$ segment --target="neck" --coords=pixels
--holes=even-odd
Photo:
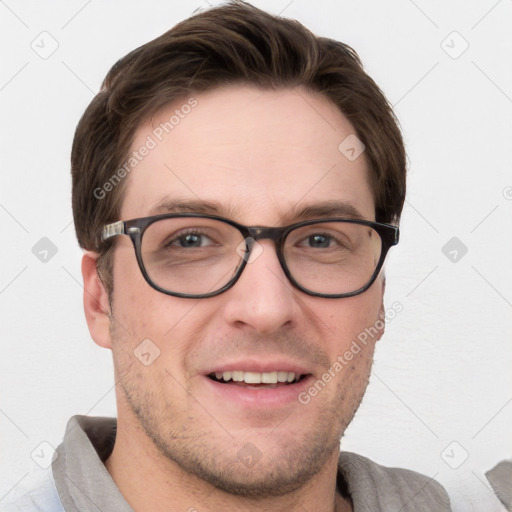
[[[302,487],[283,496],[260,498],[249,498],[228,494],[182,469],[175,463],[162,455],[143,431],[132,423],[120,417],[118,421],[117,435],[113,452],[105,463],[106,468],[122,494],[135,512],[158,512],[191,511],[212,512],[220,510],[242,511],[246,512],[287,510],[289,512],[309,510],[320,512],[348,512],[352,510],[350,503],[342,498],[336,487],[338,453],[333,453],[320,472]]]

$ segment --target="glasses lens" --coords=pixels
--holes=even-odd
[[[298,228],[289,233],[284,246],[284,257],[290,273],[298,284],[310,291],[330,295],[335,295],[354,292],[367,285],[376,270],[382,252],[382,241],[380,236],[373,228],[363,225],[346,222],[320,222]]]
[[[144,267],[150,279],[158,286],[170,292],[197,295],[212,293],[224,287],[234,276],[243,260],[245,244],[242,234],[235,228],[224,222],[205,218],[182,217],[176,218],[161,219],[153,223],[145,230],[142,240],[141,253]]]

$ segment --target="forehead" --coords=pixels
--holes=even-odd
[[[301,89],[264,90],[249,86],[233,86],[195,95],[166,107],[136,131],[131,151],[137,153],[136,162],[129,174],[122,207],[122,218],[127,219],[160,213],[169,204],[204,203],[215,204],[219,213],[247,224],[274,224],[294,212],[319,203],[342,203],[354,208],[365,218],[374,219],[374,205],[364,153],[351,162],[338,148],[348,136],[354,136],[354,128],[336,106],[323,96]]]

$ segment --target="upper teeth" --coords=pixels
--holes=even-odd
[[[230,371],[223,372],[215,372],[216,379],[227,381],[231,380],[239,382],[245,382],[249,384],[257,384],[262,383],[269,384],[292,382],[296,379],[296,374],[293,372],[280,371],[272,372],[266,372],[262,373],[258,372]]]

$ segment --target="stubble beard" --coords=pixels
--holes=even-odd
[[[273,442],[261,447],[262,457],[253,467],[244,466],[237,456],[238,448],[233,448],[235,441],[222,426],[222,418],[212,419],[193,398],[185,407],[181,404],[173,404],[163,392],[171,381],[176,387],[181,386],[167,370],[153,384],[153,388],[148,388],[146,375],[131,350],[127,349],[130,339],[124,339],[112,321],[111,330],[115,372],[121,399],[128,407],[124,407],[125,413],[132,414],[137,429],[145,434],[155,447],[159,455],[168,465],[171,476],[176,474],[176,468],[230,495],[252,499],[283,496],[301,488],[324,468],[333,455],[339,453],[341,438],[356,412],[368,385],[373,359],[373,347],[367,346],[368,352],[358,368],[355,364],[344,368],[338,382],[328,384],[336,386],[336,391],[328,399],[327,391],[323,391],[309,403],[324,402],[313,424],[305,431],[289,436],[284,429],[287,424],[293,427],[303,415],[310,415],[306,405],[297,406],[268,437]],[[195,404],[196,410],[191,413],[191,404]],[[200,418],[193,417],[199,412]]]
[[[324,468],[333,455],[339,452],[339,444],[343,433],[355,414],[366,389],[371,366],[371,360],[368,370],[362,374],[351,376],[349,367],[343,383],[349,386],[356,384],[360,391],[357,395],[349,394],[339,384],[337,393],[323,408],[308,431],[294,437],[284,435],[282,429],[271,435],[275,438],[261,449],[262,458],[251,467],[244,466],[236,455],[239,448],[233,448],[234,441],[221,427],[212,429],[211,424],[215,423],[203,410],[202,420],[186,414],[185,408],[177,415],[172,413],[177,409],[167,402],[161,392],[156,395],[133,380],[134,373],[119,371],[118,377],[124,398],[141,429],[154,445],[164,459],[171,462],[171,466],[197,478],[228,494],[253,499],[283,496],[301,488]],[[300,421],[299,413],[307,414],[307,410],[295,409],[280,427]],[[340,411],[346,414],[340,418]],[[120,369],[116,363],[116,372]]]

